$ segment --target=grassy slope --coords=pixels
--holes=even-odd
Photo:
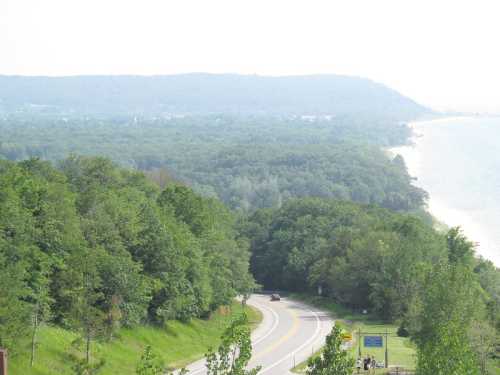
[[[99,374],[105,375],[118,374],[122,375],[135,374],[135,368],[143,350],[146,345],[150,344],[170,367],[181,367],[203,356],[209,347],[217,345],[221,334],[233,316],[242,312],[240,303],[235,303],[232,307],[232,314],[215,313],[210,320],[195,319],[186,324],[175,321],[169,322],[163,329],[146,326],[120,330],[118,337],[110,342],[97,343],[93,348],[93,357],[98,358],[105,358],[106,363]],[[10,358],[9,369],[9,375],[35,375],[72,374],[68,351],[75,351],[71,347],[71,343],[78,336],[74,333],[60,328],[45,326],[40,331],[36,362],[33,368],[29,368],[29,343],[24,352]],[[261,319],[260,313],[256,309],[246,308],[251,324],[255,326]]]
[[[294,295],[294,297],[321,308],[332,313],[335,318],[336,323],[347,331],[352,332],[353,340],[352,346],[349,352],[353,358],[357,358],[358,352],[357,332],[359,328],[363,332],[389,332],[389,366],[399,365],[409,369],[414,369],[415,365],[415,349],[408,338],[401,338],[396,336],[397,326],[391,324],[387,324],[373,319],[368,315],[357,314],[338,305],[326,299],[314,297],[308,297],[300,295]],[[361,347],[363,357],[367,354],[374,355],[377,360],[384,361],[385,353],[385,349],[377,348],[377,349]],[[306,363],[302,363],[295,368],[294,371],[300,373],[305,371]],[[377,373],[386,373],[386,370],[378,370]]]

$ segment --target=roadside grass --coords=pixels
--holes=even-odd
[[[500,359],[495,359],[497,360],[491,360],[488,364],[488,374],[496,375],[500,375]]]
[[[92,352],[92,357],[96,359],[104,359],[105,363],[99,374],[103,375],[128,374],[135,374],[135,369],[144,348],[149,344],[170,369],[184,366],[204,356],[209,347],[215,347],[220,341],[221,334],[233,318],[243,312],[240,302],[236,302],[226,311],[215,312],[209,320],[194,319],[187,323],[183,323],[176,321],[170,321],[162,328],[150,326],[140,326],[129,329],[125,327],[119,331],[117,337],[110,341],[93,343]],[[39,331],[38,347],[34,367],[29,366],[30,345],[26,343],[23,352],[9,357],[9,375],[67,375],[74,374],[71,367],[70,353],[76,352],[72,347],[72,342],[78,337],[76,333],[56,327],[44,326]],[[253,329],[262,319],[262,315],[259,311],[248,306],[245,310]]]
[[[403,367],[408,370],[415,370],[415,347],[408,338],[397,337],[397,326],[393,324],[388,324],[374,318],[368,314],[364,314],[356,313],[328,299],[320,297],[308,296],[301,294],[293,294],[292,297],[329,312],[335,319],[336,324],[352,334],[351,348],[348,351],[353,359],[358,358],[359,345],[358,334],[359,330],[364,333],[384,333],[387,331],[389,335],[388,344],[388,360],[389,366],[396,366]],[[361,340],[361,354],[362,358],[367,355],[375,356],[376,360],[381,362],[385,362],[385,348],[365,348]],[[300,373],[305,373],[307,366],[307,361],[300,364],[293,369],[293,372]],[[388,369],[378,369],[375,374],[386,374]],[[319,356],[322,351],[318,351],[314,356]]]

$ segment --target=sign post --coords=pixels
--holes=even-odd
[[[0,375],[7,375],[7,350],[5,349],[0,349]]]
[[[359,329],[358,332],[358,357],[361,358],[361,329]]]
[[[385,341],[386,341],[385,350],[385,368],[388,368],[388,332],[386,328]]]
[[[388,368],[389,364],[388,346],[388,342],[389,334],[387,328],[385,332],[374,333],[362,332],[360,328],[357,333],[358,337],[358,356],[361,357],[361,338],[364,338],[363,343],[364,347],[369,348],[384,348],[384,336],[385,338],[385,368]]]

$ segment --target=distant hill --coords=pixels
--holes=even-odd
[[[0,76],[0,111],[8,112],[21,110],[97,114],[121,114],[146,113],[195,114],[218,113],[253,114],[328,115],[342,115],[358,113],[389,116],[401,120],[415,118],[429,110],[386,86],[363,78],[334,75],[320,75],[269,77],[250,75],[193,73],[178,75],[154,76],[89,76],[53,77]]]

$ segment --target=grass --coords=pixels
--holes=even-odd
[[[203,357],[209,347],[214,347],[219,343],[221,334],[232,318],[243,311],[240,303],[235,302],[228,311],[220,311],[214,314],[209,320],[195,319],[188,323],[183,323],[176,321],[169,322],[162,328],[147,326],[140,326],[130,329],[121,329],[116,338],[108,342],[98,342],[93,345],[92,354],[94,358],[105,359],[105,364],[99,375],[130,374],[135,374],[136,365],[146,345],[151,345],[164,361],[171,368],[184,366],[193,361]],[[11,357],[9,361],[9,375],[35,375],[72,374],[70,357],[69,353],[73,351],[71,343],[78,337],[76,333],[56,327],[45,326],[40,329],[37,354],[34,368],[29,367],[29,343],[25,347],[23,352]],[[260,312],[248,306],[246,310],[252,327],[256,326],[262,319]]]
[[[307,303],[321,308],[331,313],[337,324],[347,331],[352,333],[353,339],[351,343],[351,347],[348,351],[355,360],[358,356],[358,345],[359,343],[357,335],[358,330],[364,333],[389,333],[388,348],[388,360],[390,366],[400,366],[410,370],[415,369],[415,348],[408,338],[402,338],[397,336],[396,332],[398,327],[393,324],[388,324],[375,319],[372,316],[356,313],[325,298],[300,295],[293,295],[294,298],[299,299]],[[364,358],[367,354],[375,356],[376,360],[381,361],[385,361],[385,348],[364,348],[362,344],[361,349],[361,353]],[[297,373],[304,373],[307,366],[307,362],[303,362],[292,370]],[[384,374],[388,371],[384,369],[379,369],[376,374]],[[321,351],[318,351],[314,356],[320,355]]]

